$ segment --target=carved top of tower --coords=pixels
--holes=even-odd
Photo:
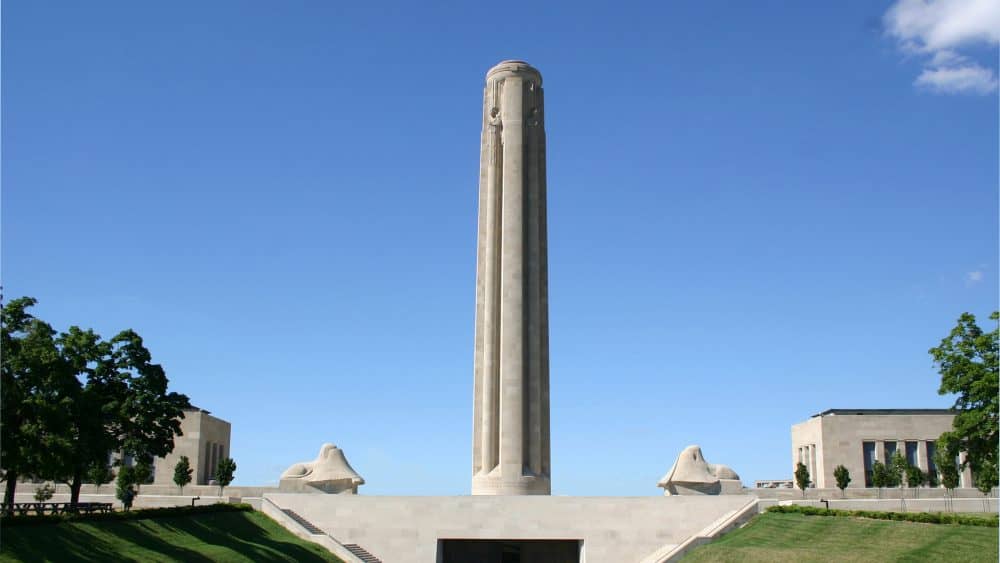
[[[540,72],[525,61],[517,60],[503,60],[488,71],[486,77],[487,81],[505,78],[509,76],[522,76],[526,78],[532,78],[536,80],[538,85],[541,86],[542,78]]]

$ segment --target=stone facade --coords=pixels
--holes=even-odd
[[[936,441],[942,433],[951,429],[954,413],[946,409],[831,409],[818,414],[806,421],[792,426],[791,466],[793,473],[797,463],[802,462],[807,466],[816,488],[834,488],[836,484],[833,473],[835,467],[842,464],[849,470],[852,479],[849,488],[857,488],[871,486],[867,475],[874,460],[885,462],[897,450],[925,473],[934,470],[932,458]],[[971,473],[967,470],[961,474],[961,487],[972,487]]]
[[[153,483],[159,485],[172,485],[174,468],[181,455],[187,456],[194,471],[192,475],[192,485],[208,485],[214,478],[214,472],[219,460],[232,456],[230,447],[231,423],[213,416],[208,411],[195,407],[185,410],[181,423],[182,436],[175,437],[174,450],[164,458],[157,458],[154,463],[154,476]]]
[[[503,61],[488,71],[484,96],[480,170],[474,380],[474,409],[472,494],[550,494],[550,479],[547,258],[545,143],[542,78],[538,71],[523,61]]]

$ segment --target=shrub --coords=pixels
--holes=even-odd
[[[1000,526],[1000,516],[994,514],[990,517],[978,517],[949,513],[897,512],[862,510],[849,510],[827,509],[810,506],[788,505],[778,505],[767,508],[767,512],[797,514],[813,516],[854,517],[872,519],[915,522],[933,524],[949,524],[994,527]]]
[[[38,502],[45,502],[49,500],[54,496],[55,490],[53,486],[48,483],[45,483],[36,489],[34,493],[34,499]]]

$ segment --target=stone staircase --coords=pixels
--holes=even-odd
[[[280,509],[287,515],[311,534],[316,534],[329,535],[306,519],[291,509]],[[343,544],[344,547],[359,559],[365,563],[382,563],[381,560],[357,544]]]
[[[343,544],[345,548],[366,563],[382,563],[381,560],[363,548],[356,544]]]
[[[282,509],[282,511],[304,528],[311,534],[322,534],[326,533],[320,529],[294,511],[289,509]]]

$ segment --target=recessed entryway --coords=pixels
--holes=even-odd
[[[439,539],[438,544],[438,553],[437,562],[442,563],[580,563],[581,540],[518,540],[496,539]]]

